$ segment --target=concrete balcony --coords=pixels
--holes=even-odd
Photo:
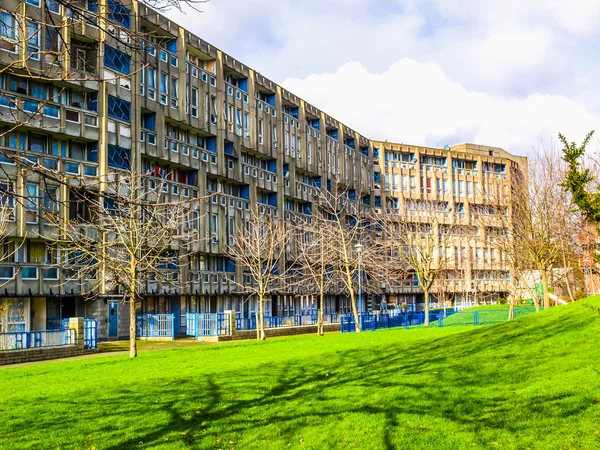
[[[2,262],[0,265],[0,281],[2,284],[2,295],[9,296],[36,296],[59,295],[77,295],[90,293],[94,288],[94,280],[90,279],[86,279],[76,274],[76,272],[69,268],[57,265],[52,265],[37,263],[14,263]]]

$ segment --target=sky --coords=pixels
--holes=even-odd
[[[501,147],[514,154],[527,154],[540,147],[555,142],[559,132],[578,142],[600,123],[600,59],[597,54],[600,47],[600,2],[595,0],[222,0],[212,0],[200,6],[202,14],[188,8],[182,13],[171,9],[167,15],[205,40],[371,139],[437,147],[465,142]]]

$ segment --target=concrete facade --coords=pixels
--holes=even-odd
[[[176,313],[179,331],[185,331],[185,312],[220,312],[231,309],[244,318],[256,313],[256,302],[242,294],[231,279],[250,283],[249,276],[224,255],[236,228],[242,226],[252,208],[261,208],[288,221],[310,222],[319,201],[313,196],[316,188],[343,189],[353,193],[347,207],[359,214],[372,208],[401,210],[408,200],[440,200],[452,205],[463,204],[468,221],[476,200],[465,193],[427,192],[427,167],[448,172],[448,182],[484,182],[484,164],[499,164],[507,170],[493,175],[502,187],[511,185],[513,170],[526,171],[526,161],[498,148],[463,144],[445,150],[371,140],[136,0],[86,2],[73,0],[71,9],[52,1],[52,9],[40,7],[45,2],[2,0],[0,10],[16,25],[0,37],[0,67],[12,67],[0,75],[0,148],[34,159],[40,164],[65,173],[79,175],[84,182],[124,168],[146,174],[149,187],[162,183],[166,197],[174,201],[211,194],[211,200],[200,206],[195,232],[210,237],[190,264],[177,268],[179,282],[152,289],[138,306],[139,313]],[[97,319],[99,339],[110,338],[110,304],[122,295],[87,301],[91,288],[90,280],[70,278],[68,256],[50,250],[43,239],[53,231],[39,219],[41,208],[66,218],[81,206],[67,202],[58,208],[44,195],[50,191],[66,201],[69,194],[65,186],[46,185],[34,171],[19,170],[3,157],[0,185],[33,192],[30,203],[16,205],[0,264],[1,298],[10,299],[12,314],[3,324],[4,329],[48,329],[55,320],[80,315]],[[275,296],[266,307],[271,315],[296,315],[316,307],[305,291]],[[57,29],[64,40],[57,44],[52,33],[40,33],[39,47],[57,50],[38,59],[26,57],[37,49],[31,39],[27,47],[20,44],[25,32],[19,24]],[[410,280],[403,280],[389,292],[397,303],[418,303],[421,294]],[[30,107],[46,102],[44,108],[16,130],[9,130],[18,121],[11,102]],[[128,304],[120,303],[114,338],[126,338],[129,333]],[[331,295],[326,298],[325,313],[349,311],[346,296]],[[476,174],[454,174],[452,160],[476,161],[480,168]],[[503,295],[502,279],[495,279],[475,290],[491,297]],[[474,269],[470,265],[468,279],[457,288],[463,296],[473,293]],[[23,65],[47,78],[38,82],[23,75]],[[431,164],[424,157],[445,157],[445,165]],[[402,175],[408,176],[407,191],[402,190]],[[386,160],[386,154],[399,154],[400,160]],[[506,273],[506,267],[493,267],[494,273]],[[12,256],[10,245],[21,248]]]

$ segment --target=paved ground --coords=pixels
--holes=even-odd
[[[127,355],[129,352],[129,340],[119,340],[121,341],[99,342],[99,352],[91,354],[73,357],[40,361],[0,366],[0,371],[6,369],[42,364],[79,360],[117,355]],[[184,348],[202,345],[210,345],[197,342],[192,339],[179,339],[174,341],[137,341],[138,352],[154,350],[161,350],[177,348]]]

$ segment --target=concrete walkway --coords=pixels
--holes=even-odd
[[[73,357],[52,359],[47,360],[7,365],[0,366],[0,371],[8,369],[29,366],[44,364],[82,360],[100,357],[114,356],[121,355],[126,355],[129,353],[126,351],[117,351],[119,352],[105,353],[101,352],[78,356]]]

